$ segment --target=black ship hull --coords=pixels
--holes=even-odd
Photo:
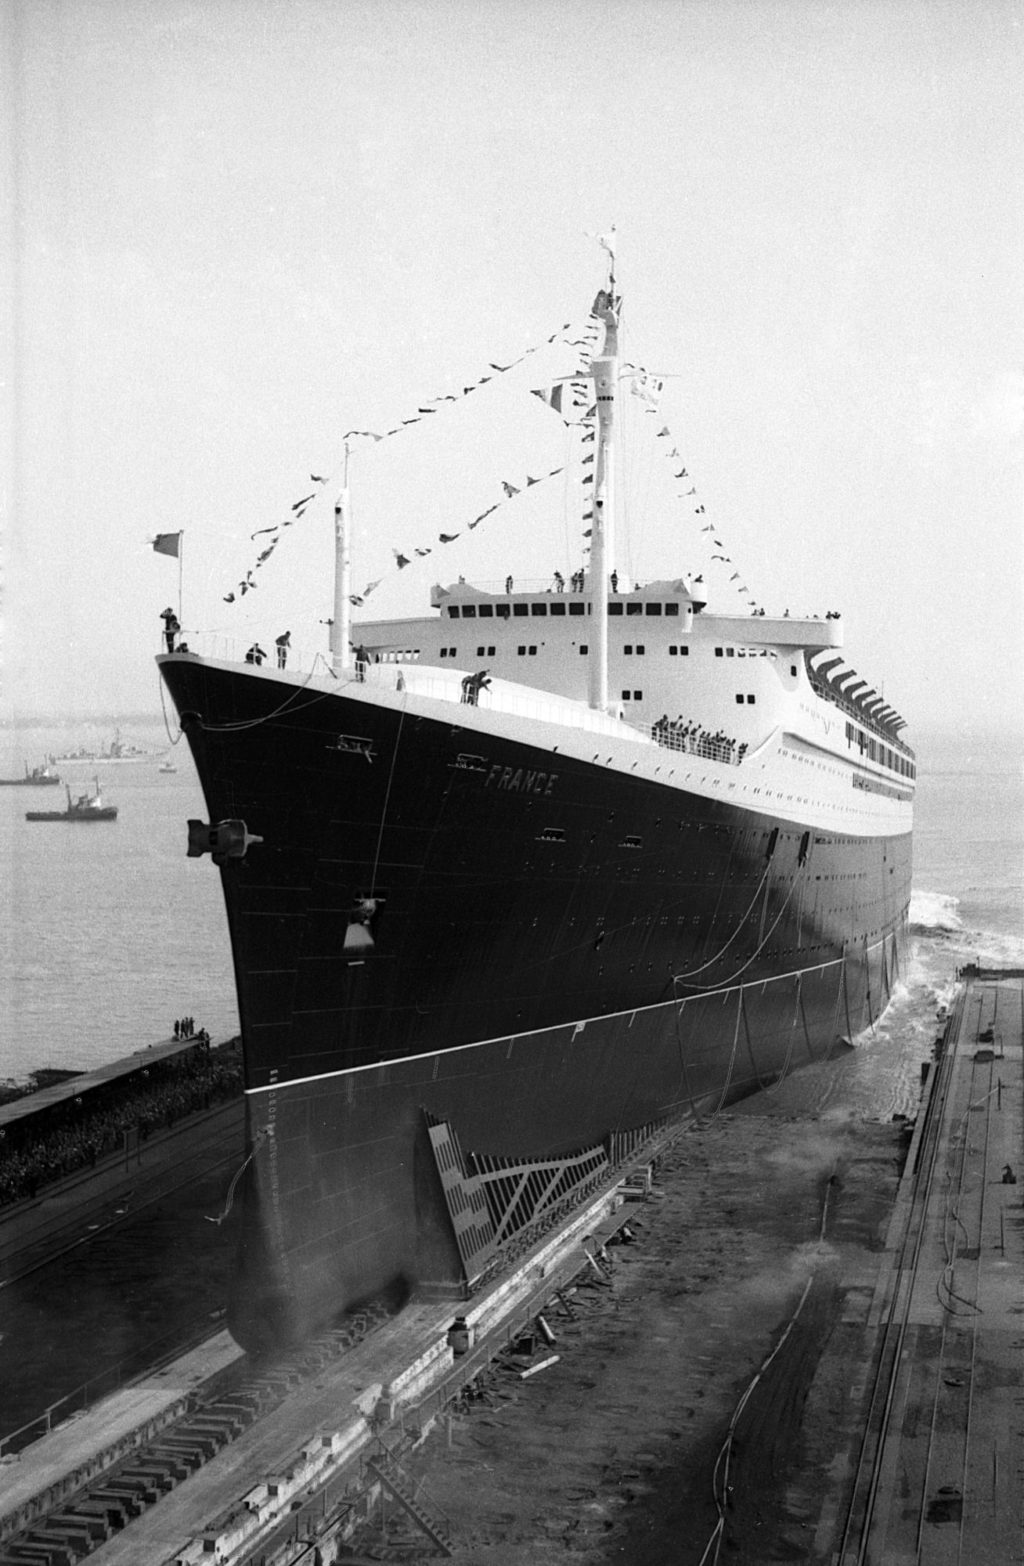
[[[210,839],[221,866],[243,1030],[251,1155],[246,1171],[232,1331],[250,1349],[305,1335],[351,1303],[391,1287],[466,1289],[511,1246],[663,1127],[718,1107],[828,1053],[879,1016],[899,971],[910,891],[910,833],[860,836],[743,807],[585,756],[511,732],[486,732],[459,707],[366,696],[354,682],[328,691],[182,656],[161,661],[196,762],[213,823],[245,823]]]

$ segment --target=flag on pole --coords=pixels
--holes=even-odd
[[[155,552],[178,558],[180,549],[181,531],[173,533],[158,534],[152,542],[152,546]]]

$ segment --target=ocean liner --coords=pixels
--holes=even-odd
[[[613,464],[617,392],[628,373],[618,354],[619,304],[613,274],[594,302],[595,353],[567,384],[583,385],[579,422],[593,449],[590,536],[584,568],[539,587],[435,586],[424,617],[352,624],[346,482],[335,504],[337,569],[329,658],[305,670],[204,654],[195,643],[158,658],[203,787],[210,820],[189,822],[189,854],[211,854],[222,876],[242,1024],[249,1144],[240,1190],[238,1267],[229,1321],[238,1341],[256,1351],[304,1336],[350,1305],[389,1289],[465,1295],[550,1221],[683,1120],[708,1115],[848,1042],[879,1018],[901,969],[910,893],[914,763],[898,713],[842,660],[840,618],[715,611],[684,570],[640,585],[615,574]]]

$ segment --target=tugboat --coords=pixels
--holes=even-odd
[[[25,776],[16,778],[0,778],[0,786],[48,786],[60,784],[61,780],[59,776],[49,764],[34,767],[31,771],[25,763]]]
[[[67,809],[63,811],[34,811],[26,812],[26,820],[47,822],[56,821],[70,822],[109,821],[117,820],[117,806],[103,804],[98,779],[94,779],[95,789],[93,793],[85,793],[72,800],[70,790],[67,786]]]

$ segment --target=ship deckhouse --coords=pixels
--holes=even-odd
[[[723,756],[737,762],[779,730],[858,763],[865,773],[888,774],[905,787],[914,776],[913,754],[898,736],[904,721],[833,651],[843,644],[840,618],[711,614],[685,577],[658,581],[608,594],[608,703],[617,717],[663,744],[700,735],[721,744]],[[352,631],[369,664],[413,663],[486,676],[586,704],[594,622],[592,592],[551,587],[495,593],[461,581],[432,589],[433,617],[361,623]]]

